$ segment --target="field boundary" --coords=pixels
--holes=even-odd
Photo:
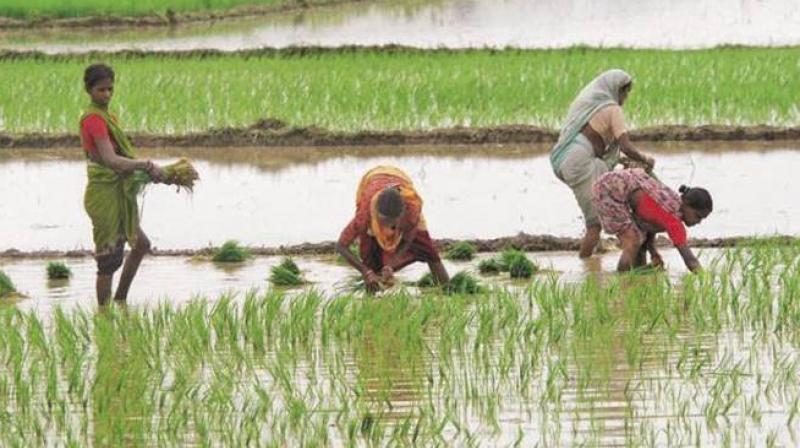
[[[468,242],[475,246],[477,252],[498,252],[510,248],[531,252],[578,251],[581,239],[570,237],[560,237],[549,235],[534,235],[522,233],[518,235],[487,239],[440,239],[434,240],[441,249],[460,242]],[[329,255],[334,253],[335,241],[270,247],[247,247],[252,255],[261,256],[304,255]],[[85,258],[93,255],[91,250],[82,250],[59,251],[54,250],[22,251],[14,249],[0,250],[0,259],[37,259],[60,258]],[[689,242],[690,246],[696,248],[730,248],[749,241],[754,237],[724,237],[720,238],[692,238]],[[211,256],[215,250],[214,246],[194,249],[163,250],[156,248],[151,252],[155,256]],[[786,244],[791,244],[799,240],[796,236],[786,235],[773,235],[769,239]],[[658,237],[657,242],[658,247],[671,247],[671,242],[663,235]],[[603,239],[605,247],[616,247],[616,240],[612,238]]]
[[[378,131],[370,130],[351,132],[332,131],[317,127],[290,127],[277,120],[264,120],[245,128],[224,128],[195,133],[169,135],[165,134],[131,133],[130,136],[135,146],[144,148],[179,147],[239,147],[352,146],[510,144],[541,143],[556,142],[558,131],[530,125],[509,125],[481,128],[458,127],[421,130]],[[704,125],[697,126],[675,125],[666,125],[639,129],[631,131],[631,140],[646,142],[679,141],[747,141],[800,140],[800,127]],[[81,145],[77,134],[28,133],[24,134],[0,133],[0,148],[75,148]]]
[[[79,17],[65,17],[43,16],[30,19],[19,19],[0,15],[0,31],[24,29],[48,29],[65,28],[70,29],[93,28],[139,28],[170,27],[231,19],[239,19],[251,17],[260,17],[295,12],[306,11],[348,4],[374,2],[374,0],[329,0],[324,3],[318,4],[309,4],[305,2],[299,2],[295,4],[271,5],[245,5],[222,10],[179,12],[166,8],[163,14],[153,13],[130,16],[108,15],[98,15]]]

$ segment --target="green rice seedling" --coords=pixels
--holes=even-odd
[[[72,275],[71,269],[63,262],[48,262],[46,269],[48,279],[54,280],[65,279],[69,279]]]
[[[464,241],[462,242],[458,242],[449,247],[445,254],[445,258],[456,261],[467,261],[472,260],[476,252],[475,246],[468,242]]]
[[[481,293],[485,291],[476,278],[466,271],[462,271],[454,275],[447,284],[443,285],[444,292],[448,294],[467,294],[469,295]]]
[[[270,282],[277,286],[298,286],[303,285],[305,281],[302,276],[299,268],[291,258],[284,258],[280,264],[271,268]]]
[[[540,269],[531,261],[524,252],[514,249],[508,249],[502,253],[500,262],[504,271],[508,271],[512,279],[513,278],[529,278]]]
[[[16,289],[13,283],[9,277],[0,269],[0,298],[1,298],[9,294],[15,293]]]
[[[233,240],[228,240],[214,252],[212,259],[214,262],[229,263],[245,262],[251,255],[247,249],[239,245],[237,241]]]
[[[690,51],[582,48],[557,50],[409,50],[351,49],[263,51],[254,53],[206,55],[199,57],[163,55],[110,56],[102,58],[119,73],[113,106],[127,132],[182,134],[226,127],[247,127],[265,118],[265,111],[270,111],[270,117],[294,126],[315,126],[334,131],[391,130],[415,130],[457,126],[490,127],[515,123],[557,129],[572,99],[586,83],[607,67],[625,67],[637,82],[626,117],[633,128],[678,124],[691,125],[716,124],[793,126],[797,121],[797,106],[793,93],[800,90],[800,78],[791,76],[797,65],[797,48],[721,48]],[[63,112],[80,108],[87,101],[78,83],[81,71],[95,56],[48,56],[36,55],[0,58],[0,68],[6,81],[0,85],[0,117],[5,133],[67,133],[75,130],[77,115]],[[13,86],[25,84],[27,94],[21,99]],[[152,86],[159,87],[159,101],[153,101]]]
[[[494,275],[498,274],[504,270],[504,266],[502,262],[496,258],[492,257],[481,261],[478,266],[479,272],[484,275]]]
[[[430,272],[426,272],[423,276],[418,279],[415,285],[420,288],[429,288],[437,286],[436,281],[434,277]]]

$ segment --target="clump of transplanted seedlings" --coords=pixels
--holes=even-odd
[[[449,247],[445,254],[445,258],[449,260],[458,261],[467,261],[472,260],[476,252],[476,248],[471,243],[467,242],[458,242]]]
[[[299,286],[306,283],[297,264],[290,258],[284,258],[280,264],[271,268],[270,282],[277,286]]]
[[[228,240],[214,252],[212,259],[214,262],[229,263],[245,262],[251,255],[249,251],[244,247],[240,246],[238,242],[234,240]]]
[[[524,252],[514,249],[505,250],[501,255],[501,263],[505,270],[509,272],[510,277],[515,279],[524,278],[529,278],[540,269],[527,257],[527,256]]]
[[[0,298],[1,298],[9,294],[15,293],[16,289],[13,283],[9,277],[2,271],[0,271]]]
[[[444,292],[448,294],[477,294],[484,292],[484,288],[473,275],[466,271],[462,271],[454,275],[443,287]]]
[[[63,262],[57,262],[53,261],[48,263],[46,269],[48,279],[53,280],[60,280],[69,279],[72,275],[71,269]]]
[[[479,263],[478,268],[479,272],[484,275],[496,275],[503,272],[503,265],[498,259],[493,257],[493,258],[484,259]]]
[[[522,279],[529,278],[535,273],[539,271],[539,267],[527,257],[525,253],[516,249],[507,249],[498,256],[490,259],[483,260],[479,265],[479,272],[484,275],[495,275],[501,272],[508,272],[511,278],[516,279]]]
[[[433,275],[429,272],[426,272],[415,284],[416,286],[422,288],[429,288],[437,286],[437,283]]]

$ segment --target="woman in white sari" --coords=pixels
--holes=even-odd
[[[632,160],[643,163],[648,170],[652,170],[655,162],[652,158],[641,153],[631,144],[622,111],[622,107],[633,85],[632,76],[621,70],[615,69],[604,72],[584,87],[572,103],[560,131],[559,138],[550,155],[551,164],[555,174],[559,179],[572,189],[583,215],[586,228],[586,232],[580,246],[580,258],[586,258],[591,256],[600,238],[601,226],[591,200],[591,188],[594,181],[618,163],[620,150]]]

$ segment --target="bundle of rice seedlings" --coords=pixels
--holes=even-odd
[[[429,271],[416,282],[416,286],[420,288],[429,288],[437,286],[437,283],[433,275]]]
[[[454,275],[447,284],[443,285],[443,289],[446,294],[477,294],[483,292],[484,289],[474,277],[465,270]]]
[[[534,272],[538,271],[538,267],[530,260],[524,252],[514,249],[508,249],[501,254],[501,263],[504,269],[509,272],[511,278],[530,278]]]
[[[498,274],[504,270],[502,262],[495,258],[490,258],[481,261],[478,266],[479,272],[484,275],[494,275]]]
[[[49,262],[46,268],[48,279],[54,280],[61,279],[67,279],[71,277],[72,273],[69,267],[65,263],[61,262]]]
[[[228,240],[219,248],[215,252],[212,259],[215,262],[242,262],[250,257],[249,251],[245,248],[240,246],[236,240]]]
[[[476,252],[475,247],[471,243],[467,242],[458,242],[450,247],[446,252],[445,257],[450,260],[465,261],[471,260],[474,256]]]
[[[16,289],[12,281],[4,272],[0,270],[0,298],[4,297],[9,294],[15,293]]]
[[[280,264],[271,268],[270,282],[277,286],[298,286],[303,285],[305,281],[302,276],[300,270],[294,261],[290,258],[284,258]]]
[[[166,175],[165,182],[167,184],[185,188],[191,192],[193,188],[195,181],[199,179],[198,173],[189,160],[185,158],[181,158],[180,160],[164,167],[164,171]]]

